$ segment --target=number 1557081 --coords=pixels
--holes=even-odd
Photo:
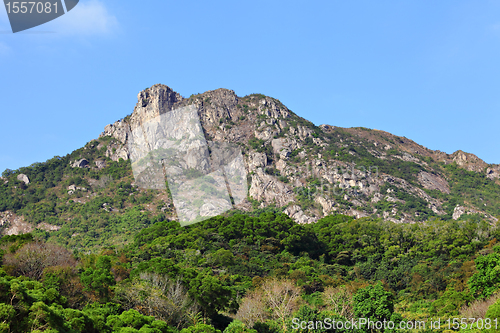
[[[58,12],[58,6],[57,2],[53,3],[47,2],[38,1],[34,2],[7,2],[6,4],[7,12],[16,14],[21,13],[21,14],[30,13],[35,13],[35,12],[40,14],[44,13],[48,14],[53,12],[56,13]]]

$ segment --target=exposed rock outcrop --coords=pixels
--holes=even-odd
[[[129,159],[129,151],[127,145],[124,145],[110,144],[107,148],[105,155],[109,158],[114,161],[119,161],[120,159],[127,160]]]
[[[265,153],[252,152],[249,157],[248,160],[248,170],[251,171],[255,171],[259,168],[263,168],[268,165],[267,164],[267,157]]]
[[[218,90],[208,91],[200,95],[202,101],[197,101],[196,103],[199,109],[200,122],[206,127],[216,126],[220,126],[220,119],[227,120],[227,119],[231,120],[238,117],[240,114],[236,108],[238,102],[238,98],[233,90],[223,89],[216,89]]]
[[[17,177],[17,180],[21,181],[25,183],[27,186],[30,182],[30,181],[27,175],[23,174],[19,174]]]
[[[330,199],[326,199],[322,196],[317,196],[315,199],[316,202],[320,204],[323,209],[323,215],[328,215],[338,210],[337,209],[335,206],[335,202],[334,201]]]
[[[475,155],[474,154],[466,153],[460,150],[452,154],[453,161],[457,163],[457,165],[458,165],[470,171],[479,172],[483,172],[487,166],[487,164]]]
[[[454,220],[458,220],[466,211],[464,207],[457,205],[454,210],[452,217]]]
[[[352,209],[347,212],[347,215],[355,217],[357,219],[364,217],[365,217],[369,216],[363,212],[362,212],[358,210]]]
[[[96,166],[98,169],[102,169],[106,167],[106,162],[101,160],[97,160],[99,161],[95,161]]]
[[[486,172],[486,176],[490,179],[496,179],[494,178],[500,179],[500,165],[494,165],[496,166],[492,166],[488,168],[487,168]]]
[[[71,165],[71,167],[76,168],[88,168],[89,166],[89,162],[85,159],[81,159],[74,161]]]
[[[61,227],[60,226],[52,225],[48,223],[44,222],[41,223],[37,225],[37,229],[39,229],[50,232],[51,231],[56,231],[61,229]]]
[[[312,223],[316,222],[319,219],[311,217],[310,217],[306,215],[303,211],[300,206],[296,205],[292,205],[288,207],[283,211],[283,212],[296,221],[296,222],[301,224]]]
[[[68,186],[68,194],[72,194],[76,191],[81,191],[86,192],[87,190],[86,188],[77,186],[73,184],[73,185]]]
[[[295,196],[291,188],[287,185],[279,181],[274,177],[263,172],[262,168],[258,168],[253,176],[249,192],[249,195],[256,200],[263,201],[267,203],[275,203],[279,208],[295,200]]]
[[[130,130],[129,124],[123,121],[124,120],[120,120],[112,124],[108,124],[110,125],[105,126],[104,132],[100,135],[100,137],[107,136],[113,137],[123,144],[125,144],[127,140]]]
[[[497,222],[498,220],[497,218],[477,209],[457,205],[454,210],[452,217],[455,221],[459,219],[465,214],[469,215],[474,214],[479,214],[486,219],[488,219],[494,222]]]
[[[418,179],[420,183],[424,188],[432,190],[438,190],[444,193],[449,194],[450,192],[449,186],[446,180],[445,180],[441,177],[437,175],[423,171],[418,174]]]
[[[155,85],[140,92],[133,113],[124,119],[107,126],[101,135],[113,138],[100,145],[106,145],[105,155],[114,161],[130,159],[131,153],[128,146],[132,130],[142,126],[152,119],[171,111],[190,106],[195,108],[206,140],[212,142],[231,142],[243,147],[245,167],[252,176],[248,194],[252,199],[260,201],[262,207],[275,203],[279,207],[286,207],[285,212],[299,223],[306,223],[316,220],[312,216],[320,216],[337,212],[359,217],[372,213],[391,221],[408,222],[418,220],[419,212],[407,213],[400,208],[405,202],[394,195],[379,193],[384,184],[392,184],[408,194],[425,200],[428,209],[438,215],[446,214],[442,207],[441,196],[430,195],[413,182],[415,177],[424,189],[437,190],[445,194],[450,194],[450,186],[442,171],[433,167],[431,162],[457,163],[460,167],[476,172],[484,172],[489,179],[500,179],[500,165],[488,165],[475,155],[458,151],[453,154],[430,150],[404,137],[396,136],[386,132],[361,128],[342,129],[334,126],[322,125],[318,127],[297,116],[277,100],[260,94],[238,97],[233,90],[218,89],[184,98],[165,85]],[[409,164],[414,163],[425,170],[404,179],[380,172],[376,163],[367,162],[366,166],[358,166],[349,160],[359,161],[363,151],[367,151],[372,157],[383,160],[385,164],[400,160]],[[297,194],[293,191],[300,187],[309,193],[308,207],[301,207],[296,201]],[[201,215],[216,211],[226,202],[204,206]],[[375,205],[382,200],[392,204],[391,210],[377,211]],[[248,145],[251,139],[259,139],[258,144],[263,146]],[[97,168],[105,167],[104,161],[96,161]],[[358,143],[362,149],[356,151]],[[151,128],[142,128],[145,132]],[[149,131],[148,136],[155,137]],[[461,214],[459,209],[455,217]]]
[[[273,139],[271,143],[273,150],[274,154],[279,156],[281,160],[282,159],[287,159],[291,154],[291,152],[298,148],[299,144],[298,144],[297,140],[293,139],[281,138],[277,138],[279,139]]]
[[[4,212],[0,212],[0,234],[7,235],[15,235],[27,233],[32,232],[34,228],[29,223],[25,221],[24,217],[16,215],[16,214],[10,211],[6,211]]]
[[[172,110],[175,104],[183,100],[183,97],[169,87],[161,84],[157,84],[138,93],[138,102],[130,118],[130,123],[131,129],[133,129],[160,115]]]

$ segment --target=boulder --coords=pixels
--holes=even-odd
[[[102,160],[97,160],[99,161],[95,161],[96,166],[98,169],[102,169],[106,167],[106,162]]]
[[[367,214],[361,211],[357,210],[351,208],[347,213],[347,215],[352,216],[357,219],[368,216]]]
[[[82,168],[89,167],[89,162],[85,159],[75,160],[71,165],[71,167],[76,168],[74,167]]]
[[[454,220],[458,220],[465,212],[465,208],[461,206],[457,205],[454,210],[452,217]]]
[[[486,176],[490,179],[500,178],[500,166],[495,166],[497,167],[491,167],[487,168],[486,172]]]
[[[287,144],[287,140],[282,138],[277,138],[279,139],[273,139],[271,143],[274,153],[275,154],[280,156],[280,159],[285,159],[289,157],[291,153],[291,151],[288,145]]]
[[[292,205],[288,207],[282,212],[286,214],[296,222],[300,224],[307,224],[316,222],[319,219],[311,217],[310,217],[306,215],[303,211],[300,206],[296,205]]]
[[[254,152],[249,156],[248,163],[248,167],[250,171],[254,171],[258,168],[263,168],[268,165],[267,164],[267,158],[266,154],[262,153]]]
[[[332,211],[336,211],[338,209],[335,207],[335,203],[333,200],[326,198],[325,198],[322,196],[317,196],[315,199],[315,201],[321,205],[323,209],[323,215],[327,216],[327,215],[332,213]]]
[[[23,181],[27,186],[30,182],[29,177],[28,179],[27,175],[23,174],[19,174],[17,177],[17,178],[19,181]]]
[[[114,161],[119,161],[120,157],[124,160],[128,160],[129,158],[129,154],[128,147],[125,145],[121,146],[115,145],[109,145],[105,154],[105,155]]]

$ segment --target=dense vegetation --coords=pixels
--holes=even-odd
[[[327,132],[321,132],[319,128],[302,119],[290,123],[307,127],[313,131],[312,137],[322,137],[330,143],[324,149],[314,143],[311,137],[307,137],[304,141],[304,147],[292,152],[290,160],[295,163],[305,163],[297,155],[302,151],[307,151],[308,159],[313,158],[320,152],[326,159],[342,161],[348,163],[355,169],[394,176],[404,180],[410,184],[425,191],[432,197],[443,201],[443,206],[446,214],[439,217],[445,220],[451,220],[454,208],[458,205],[466,205],[471,204],[496,217],[500,217],[500,184],[487,178],[485,172],[478,172],[468,171],[454,163],[437,162],[431,158],[416,154],[409,160],[404,159],[405,152],[398,148],[398,143],[386,137],[382,140],[389,141],[392,145],[390,149],[381,151],[372,141],[352,134],[340,128]],[[430,209],[425,201],[411,193],[392,187],[399,199],[404,200],[406,204],[400,205],[396,203],[382,202],[376,204],[371,207],[381,213],[395,208],[413,215],[417,214],[414,220],[423,221],[438,216]],[[436,190],[425,190],[416,177],[422,171],[438,174],[444,177],[450,185],[450,193],[446,194]],[[333,197],[340,207],[348,209],[351,205],[347,202],[343,202],[342,195]],[[316,190],[313,179],[308,179],[308,193],[314,193]],[[261,153],[269,149],[254,140],[253,145],[260,148]],[[358,195],[355,188],[344,192],[354,196]],[[303,200],[303,206],[312,206],[314,203]],[[381,190],[381,194],[386,194],[387,184]],[[349,172],[349,167],[341,172]],[[369,212],[369,207],[365,207],[365,211]],[[395,140],[403,141],[395,136]]]
[[[457,221],[451,219],[454,207],[467,201],[495,216],[500,216],[500,187],[484,175],[423,158],[419,163],[401,160],[401,152],[394,148],[386,151],[386,160],[373,156],[373,144],[339,130],[327,134],[329,145],[321,151],[325,158],[366,166],[400,178],[423,190],[416,178],[417,172],[438,170],[450,183],[450,194],[428,189],[428,194],[443,201],[446,215],[438,216],[422,198],[388,183],[380,186],[380,193],[398,199],[390,202],[386,199],[370,203],[372,212],[404,211],[416,216],[418,224],[395,224],[373,216],[358,219],[340,214],[328,216],[308,225],[298,225],[274,206],[257,209],[261,203],[249,198],[255,211],[244,213],[235,211],[186,227],[176,222],[169,194],[135,187],[129,160],[111,161],[105,152],[116,148],[114,139],[106,137],[95,140],[71,154],[16,170],[5,170],[0,181],[0,212],[10,211],[38,228],[25,235],[0,238],[0,332],[219,332],[230,333],[253,332],[310,332],[310,326],[294,328],[297,322],[316,322],[327,318],[344,321],[360,318],[401,321],[439,319],[443,322],[453,318],[497,318],[500,313],[500,250],[498,225],[480,215],[464,215]],[[317,127],[301,119],[289,121],[289,126],[306,126],[314,132],[304,140],[304,147],[291,152],[290,163],[304,163],[303,153],[308,157],[321,152],[312,139],[322,135]],[[298,204],[304,207],[317,205],[313,196],[324,185],[311,175],[302,186],[294,188]],[[271,145],[254,138],[249,141],[249,148],[266,154],[268,161],[277,160]],[[285,183],[289,180],[271,165],[263,171]],[[354,204],[340,194],[332,196],[338,206],[349,208]],[[91,164],[89,168],[73,168],[70,163],[83,157]],[[16,178],[21,173],[29,176],[29,186]],[[364,327],[354,330],[359,332],[380,331]],[[106,162],[101,169],[94,167],[96,161]],[[46,225],[58,230],[43,231]]]
[[[258,216],[238,215],[213,218],[187,227],[159,218],[137,234],[131,244],[121,247],[106,247],[98,254],[71,253],[59,245],[28,235],[2,237],[1,242],[3,256],[0,277],[0,327],[6,332],[44,331],[49,329],[60,332],[214,332],[218,330],[228,332],[280,332],[292,330],[292,317],[307,321],[325,318],[364,318],[401,320],[439,318],[445,321],[451,317],[462,316],[479,307],[484,318],[488,306],[492,309],[500,283],[500,246],[496,243],[500,229],[484,221],[467,220],[450,222],[433,219],[424,224],[397,224],[369,218],[357,219],[343,215],[329,216],[309,225],[298,225],[285,215],[264,212]]]
[[[151,190],[142,190],[133,185],[133,177],[129,160],[113,161],[105,156],[106,147],[113,139],[106,137],[90,142],[84,147],[64,157],[55,157],[43,163],[38,163],[15,170],[5,170],[2,175],[7,181],[0,181],[0,212],[8,210],[22,216],[30,223],[35,226],[41,223],[47,223],[59,229],[50,236],[70,248],[86,250],[132,241],[135,234],[144,227],[156,221],[152,213],[163,212],[168,215],[172,210],[165,201],[157,197],[158,193]],[[84,157],[92,166],[96,160],[105,161],[106,167],[100,170],[93,168],[72,168],[70,162]],[[28,186],[23,182],[18,180],[16,176],[21,173],[27,175],[30,181]],[[46,236],[44,231],[36,229],[35,234],[42,237]],[[71,185],[75,186],[77,190],[69,191]]]

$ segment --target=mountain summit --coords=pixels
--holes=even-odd
[[[132,114],[106,127],[100,137],[67,155],[14,170],[3,171],[0,181],[0,257],[3,261],[0,277],[10,291],[0,302],[9,312],[7,324],[24,332],[34,327],[63,327],[58,331],[119,331],[134,321],[134,328],[159,326],[158,332],[179,332],[178,328],[196,325],[196,331],[227,332],[253,326],[253,332],[281,327],[287,318],[352,318],[367,316],[351,309],[373,307],[375,294],[385,299],[391,318],[408,318],[393,311],[395,294],[405,316],[457,315],[474,317],[467,312],[496,307],[498,278],[494,271],[498,262],[500,202],[500,165],[488,165],[473,155],[460,151],[450,154],[427,149],[406,138],[367,128],[341,128],[329,125],[316,126],[292,112],[278,100],[260,94],[238,97],[232,90],[220,89],[184,98],[165,85],[155,85],[140,92]],[[293,293],[298,302],[280,318],[267,311],[275,306],[264,295],[278,299]],[[9,284],[22,286],[29,297],[18,297]],[[42,320],[30,323],[24,318],[36,318],[27,309],[43,312]]]
[[[367,128],[342,128],[330,125],[317,126],[295,114],[278,100],[261,94],[238,97],[233,90],[219,89],[184,98],[167,86],[158,84],[140,92],[133,113],[106,127],[99,138],[65,156],[57,156],[45,162],[14,170],[5,170],[0,181],[0,234],[35,232],[49,233],[70,247],[83,248],[128,242],[141,229],[158,220],[199,221],[222,213],[233,214],[239,211],[254,214],[268,210],[285,213],[297,223],[312,223],[329,214],[344,214],[359,218],[368,216],[398,223],[417,223],[433,219],[448,220],[469,219],[496,222],[500,216],[500,166],[487,164],[474,155],[460,151],[450,154],[428,149],[406,138]],[[144,155],[158,168],[149,175],[137,171],[134,167],[134,132],[138,129],[146,134]],[[167,164],[163,155],[154,157],[149,151],[158,146],[158,133],[163,133],[163,154],[182,146],[188,150],[196,146],[203,148],[195,154],[185,154],[183,159]],[[171,122],[165,127],[153,124],[155,119],[173,116],[178,110],[189,110],[190,116],[181,122]],[[163,178],[163,173],[181,175],[176,179]],[[218,148],[221,153],[218,163],[213,158]],[[180,187],[171,188],[180,177],[183,182]],[[182,139],[189,136],[196,141],[182,143]],[[140,171],[151,171],[146,163],[141,166]],[[222,171],[207,178],[203,178],[217,169]],[[143,184],[149,180],[155,180],[154,186]],[[197,184],[197,190],[185,184]],[[231,154],[223,153],[231,146]]]
[[[100,138],[112,137],[106,148],[106,156],[115,161],[129,158],[128,142],[131,129],[169,111],[190,105],[196,108],[207,140],[235,143],[242,148],[248,175],[249,188],[247,200],[239,208],[245,211],[272,206],[282,210],[298,223],[309,223],[333,212],[359,217],[375,215],[394,222],[418,222],[434,217],[459,219],[463,214],[477,214],[494,222],[500,214],[500,203],[497,199],[500,188],[500,166],[487,164],[474,155],[460,151],[450,154],[428,149],[406,138],[396,136],[386,132],[364,128],[341,128],[329,125],[316,126],[292,112],[278,100],[259,94],[239,97],[231,90],[219,89],[184,98],[167,86],[158,84],[139,92],[135,110],[131,115],[106,127]]]

